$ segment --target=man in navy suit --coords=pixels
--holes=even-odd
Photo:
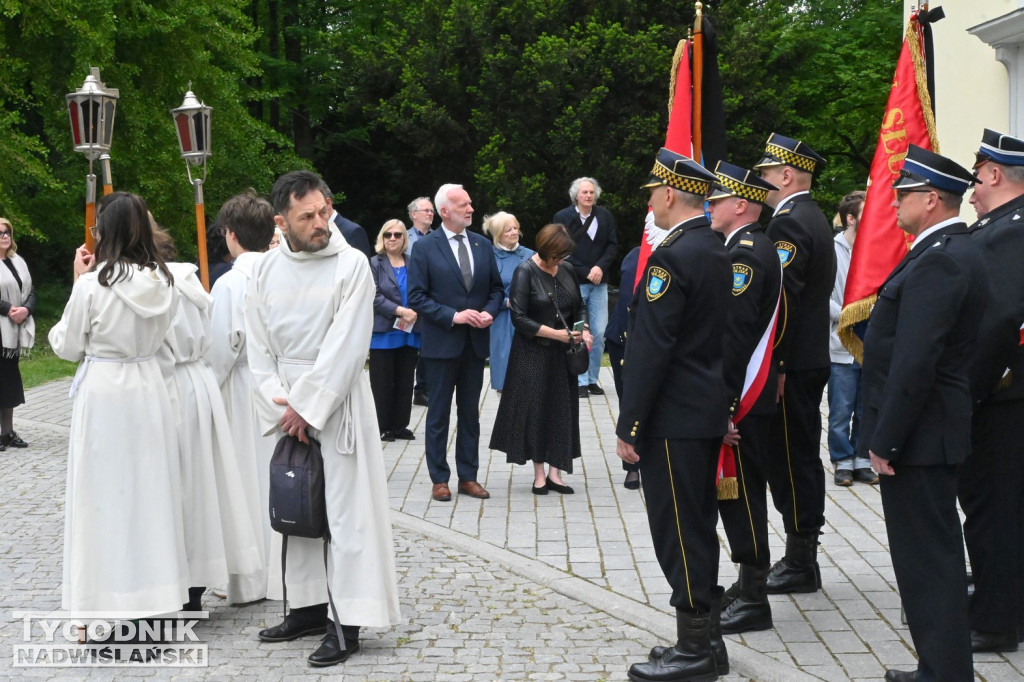
[[[374,255],[365,230],[358,224],[341,216],[333,206],[333,194],[326,182],[322,181],[320,189],[328,205],[332,211],[329,221],[335,224],[343,237],[348,244],[365,254],[368,259]]]
[[[452,394],[456,396],[457,416],[456,460],[459,493],[482,499],[490,495],[477,481],[480,425],[478,406],[483,383],[484,362],[489,352],[489,328],[503,301],[504,292],[490,240],[468,231],[473,215],[472,200],[462,185],[446,184],[438,190],[434,202],[442,221],[441,227],[422,237],[412,251],[409,264],[409,305],[419,312],[421,324],[421,350],[430,400],[427,410],[426,437],[426,459],[432,483],[432,498],[439,501],[450,501],[451,494],[448,484],[450,470],[446,456]]]

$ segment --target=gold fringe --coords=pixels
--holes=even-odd
[[[923,53],[921,47],[921,30],[915,19],[911,18],[907,26],[905,33],[914,66],[916,86],[933,152],[940,153],[936,126],[932,104],[927,82],[927,72]]]
[[[1000,379],[995,388],[994,392],[997,393],[1006,389],[1009,388],[1013,381],[1012,370],[1006,372]]]
[[[736,477],[725,477],[718,480],[717,491],[717,498],[720,500],[733,500],[738,499],[739,495],[738,486],[738,482]]]
[[[838,333],[839,338],[843,345],[859,364],[863,362],[863,343],[861,338],[857,336],[853,329],[854,326],[868,319],[874,304],[877,299],[877,295],[873,294],[868,297],[852,303],[844,307],[840,315]]]
[[[674,100],[675,92],[677,85],[677,73],[681,61],[686,40],[680,40],[677,45],[672,61],[668,103],[667,105],[669,118],[671,118]]]

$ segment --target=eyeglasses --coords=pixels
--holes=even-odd
[[[434,209],[430,208],[425,208],[427,209],[417,209],[413,212],[428,213],[432,214],[435,212]]]
[[[386,239],[398,239],[402,237],[404,233],[398,232],[387,232],[382,236]]]
[[[7,230],[5,231],[0,231],[0,238],[6,237],[10,237],[11,235],[11,231]]]
[[[902,201],[907,195],[917,193],[931,193],[935,191],[934,189],[896,189],[896,197],[897,201]]]

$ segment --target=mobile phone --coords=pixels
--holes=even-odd
[[[584,321],[581,320],[574,323],[572,331],[575,332],[584,332]]]

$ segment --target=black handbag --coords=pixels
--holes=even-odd
[[[572,375],[579,375],[589,371],[589,350],[583,340],[567,343],[566,354],[568,373]],[[551,301],[556,313],[564,328],[568,331],[569,327],[561,313],[553,294],[553,292],[545,288],[545,292]],[[557,277],[552,278],[557,286]]]

